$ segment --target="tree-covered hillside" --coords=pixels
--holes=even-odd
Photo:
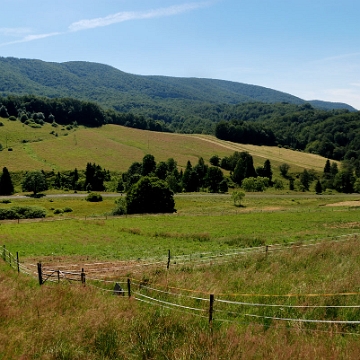
[[[203,120],[201,110],[204,106],[224,104],[236,104],[256,101],[270,103],[285,102],[293,104],[305,104],[304,100],[286,93],[258,86],[220,80],[192,78],[180,78],[160,76],[144,76],[129,74],[109,66],[95,63],[82,62],[51,63],[38,60],[7,58],[0,58],[0,95],[16,94],[20,95],[28,94],[51,97],[71,97],[77,99],[97,102],[103,106],[123,112],[130,112],[134,114],[164,120],[169,123],[176,121],[185,121],[189,119],[197,123]],[[340,107],[355,110],[346,104],[337,104],[321,102],[319,107],[331,109]],[[185,126],[186,131],[191,131]]]
[[[38,122],[42,120],[66,125],[74,122],[88,126],[100,126],[104,124],[116,124],[143,129],[187,133],[199,133],[214,134],[222,139],[253,144],[278,145],[311,152],[336,160],[360,158],[359,112],[346,104],[330,103],[319,101],[307,102],[291,95],[263,87],[219,80],[190,78],[179,78],[160,76],[143,76],[128,74],[106,65],[84,62],[51,63],[35,60],[8,58],[0,58],[0,107],[3,106],[1,117],[13,116],[19,119]]]
[[[258,145],[277,145],[318,154],[331,159],[340,160],[360,159],[360,112],[350,112],[346,110],[336,110],[328,111],[316,109],[309,104],[300,105],[280,104],[249,103],[226,108],[222,115],[223,119],[216,124],[215,134],[218,138],[241,143],[248,143]]]

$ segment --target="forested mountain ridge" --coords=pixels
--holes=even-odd
[[[100,126],[104,124],[115,124],[142,129],[186,133],[199,133],[214,134],[221,139],[257,145],[276,145],[311,152],[336,160],[353,159],[360,160],[360,112],[345,104],[331,103],[320,101],[307,102],[291,95],[263,87],[220,80],[191,78],[180,78],[160,76],[144,76],[129,74],[106,65],[84,62],[51,63],[38,60],[7,58],[0,58],[0,117],[12,116],[31,126],[39,126],[43,121],[65,125],[75,123],[87,126]]]
[[[155,113],[161,117],[171,117],[181,109],[181,115],[186,116],[190,114],[183,107],[190,108],[202,106],[206,104],[235,104],[255,101],[269,103],[285,102],[293,104],[303,105],[306,101],[289,94],[264,87],[221,80],[194,78],[180,78],[164,76],[146,76],[129,74],[107,65],[80,61],[60,63],[54,63],[28,59],[0,58],[0,95],[16,94],[20,95],[31,94],[39,96],[56,97],[70,97],[82,100],[95,101],[104,106],[113,108],[119,111],[130,111],[138,115],[149,116]],[[321,102],[313,105],[317,107],[330,109],[345,108],[351,111],[355,110],[350,105],[334,103]]]

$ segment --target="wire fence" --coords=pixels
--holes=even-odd
[[[286,323],[287,327],[300,327],[305,330],[318,331],[326,331],[329,326],[334,326],[342,334],[360,335],[360,292],[292,294],[268,294],[260,293],[216,294],[193,289],[188,289],[165,285],[151,283],[147,280],[141,280],[133,278],[123,278],[116,280],[106,280],[99,277],[100,268],[91,269],[91,263],[87,264],[90,270],[82,268],[75,270],[76,264],[71,264],[70,269],[44,267],[41,263],[25,265],[19,261],[19,252],[13,255],[3,244],[2,251],[2,258],[10,267],[18,272],[37,278],[40,285],[47,283],[74,282],[102,291],[127,298],[132,298],[141,303],[208,319],[211,325],[214,321],[243,324],[255,324],[268,327],[278,323]],[[278,244],[227,252],[220,254],[207,253],[175,256],[171,258],[170,253],[161,261],[148,262],[134,265],[139,267],[158,266],[167,267],[180,264],[191,263],[195,266],[200,264],[211,263],[217,260],[221,261],[231,256],[238,256],[258,253],[289,249],[293,247],[304,248],[321,244],[314,241],[303,244],[291,243],[286,246]],[[332,238],[333,242],[344,241],[350,237],[345,235]],[[127,269],[126,263],[122,262],[116,269]],[[95,265],[108,266],[107,262]],[[358,234],[350,234],[356,238]]]

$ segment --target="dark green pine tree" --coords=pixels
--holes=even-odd
[[[315,190],[317,194],[321,194],[322,192],[322,186],[320,181],[318,180],[315,186]]]
[[[14,188],[9,171],[8,170],[5,166],[3,169],[3,170],[2,174],[0,178],[0,195],[12,195],[14,192]]]
[[[272,178],[273,172],[272,172],[270,160],[266,159],[268,160],[265,160],[263,168],[263,177],[267,177],[269,180],[270,184],[272,184]]]

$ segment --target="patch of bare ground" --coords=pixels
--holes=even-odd
[[[360,222],[349,222],[347,223],[342,223],[338,224],[326,225],[328,228],[345,229],[356,229],[360,228]]]
[[[325,205],[325,206],[332,207],[343,207],[341,206],[350,207],[356,207],[360,206],[360,200],[355,200],[351,201],[346,201],[334,203]]]
[[[112,279],[122,277],[127,277],[141,273],[145,270],[154,269],[158,267],[166,267],[166,261],[147,260],[147,261],[140,260],[112,261],[98,261],[84,257],[55,256],[53,257],[49,256],[47,257],[43,257],[41,262],[42,268],[45,273],[61,271],[65,273],[67,272],[80,273],[83,269],[89,279]],[[37,260],[29,258],[23,264],[26,268],[35,270]],[[52,276],[56,277],[55,272]]]

